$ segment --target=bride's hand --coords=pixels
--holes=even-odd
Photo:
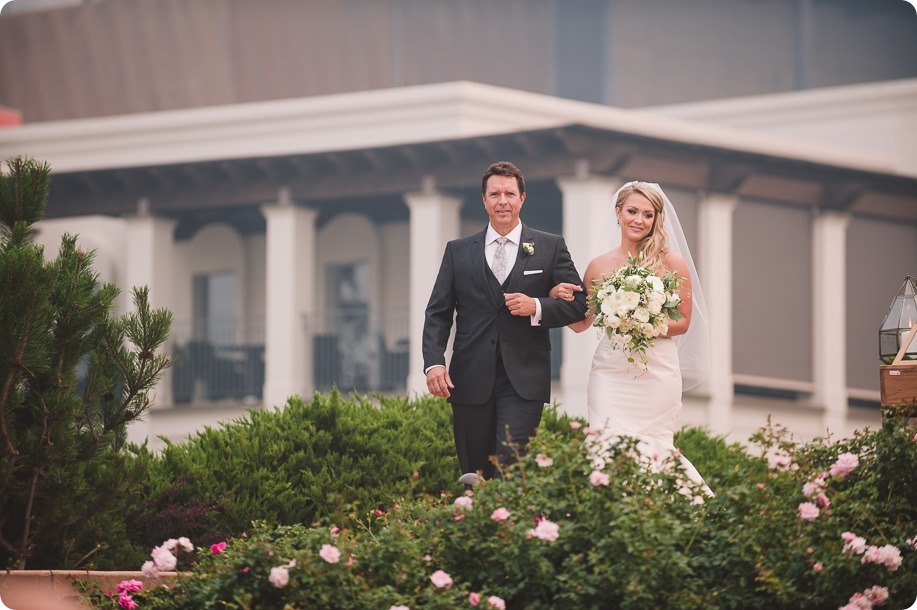
[[[583,290],[582,286],[569,283],[564,283],[562,282],[551,289],[549,295],[551,298],[560,299],[567,301],[572,301],[574,297],[574,292],[578,292]]]

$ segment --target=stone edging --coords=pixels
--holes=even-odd
[[[88,607],[80,602],[71,582],[78,581],[82,582],[95,581],[102,591],[115,590],[116,585],[124,580],[134,579],[143,581],[145,589],[151,588],[172,580],[176,576],[176,572],[165,572],[155,579],[147,579],[141,572],[135,571],[49,570],[14,570],[0,572],[0,599],[4,605],[13,610],[83,610]]]

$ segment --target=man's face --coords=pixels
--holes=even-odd
[[[525,193],[520,193],[516,179],[511,176],[492,175],[488,178],[486,188],[482,198],[491,224],[499,234],[506,235],[519,223],[519,215],[525,199]]]

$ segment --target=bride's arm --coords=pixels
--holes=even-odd
[[[598,266],[595,258],[588,266],[584,275],[584,284],[587,289],[587,295],[591,296],[596,292],[595,284],[598,279]],[[593,310],[590,306],[586,316],[583,320],[568,325],[568,328],[578,333],[580,333],[590,328],[595,318]]]
[[[669,252],[666,256],[664,264],[665,269],[670,270],[680,277],[686,278],[680,288],[679,293],[682,302],[677,306],[683,316],[680,320],[674,321],[670,320],[668,326],[668,332],[662,336],[671,337],[686,333],[690,325],[693,306],[691,278],[686,264],[683,258],[675,252]]]

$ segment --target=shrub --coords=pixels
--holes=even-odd
[[[170,497],[138,512],[131,521],[138,523],[132,542],[144,549],[160,543],[166,537],[161,529],[140,528],[140,524],[163,519],[159,513],[185,513],[185,526],[209,529],[215,538],[197,539],[202,545],[217,541],[218,533],[239,535],[251,528],[252,521],[261,520],[282,525],[319,522],[346,523],[352,516],[385,506],[400,496],[460,489],[451,428],[451,410],[444,400],[429,397],[412,400],[401,397],[344,397],[337,392],[315,395],[309,404],[293,397],[282,410],[252,410],[246,416],[216,429],[208,428],[182,444],[169,443],[158,457],[143,448],[136,448],[136,459],[145,463],[150,477],[145,487],[148,499],[169,491]],[[194,502],[208,502],[213,511],[189,511]],[[209,524],[195,524],[205,518]]]
[[[689,430],[681,440],[705,451],[691,457],[700,468],[711,454],[730,460],[711,481],[717,496],[697,504],[698,489],[686,480],[676,459],[650,465],[636,459],[633,439],[621,439],[600,462],[591,448],[588,428],[564,429],[557,418],[546,418],[529,454],[499,479],[477,486],[472,493],[444,491],[441,497],[407,497],[349,522],[348,527],[258,524],[250,534],[231,538],[221,553],[198,548],[196,568],[170,587],[134,593],[140,609],[201,607],[258,608],[467,608],[475,600],[479,607],[536,608],[838,608],[854,598],[861,607],[871,607],[888,594],[887,608],[906,607],[917,595],[913,574],[915,537],[913,470],[917,464],[915,428],[899,423],[837,443],[822,439],[798,447],[782,430],[769,427],[754,437],[755,448],[747,451]],[[798,506],[807,500],[819,501],[816,491],[829,499],[816,516]],[[96,607],[114,607],[115,600],[97,592],[91,596]]]

